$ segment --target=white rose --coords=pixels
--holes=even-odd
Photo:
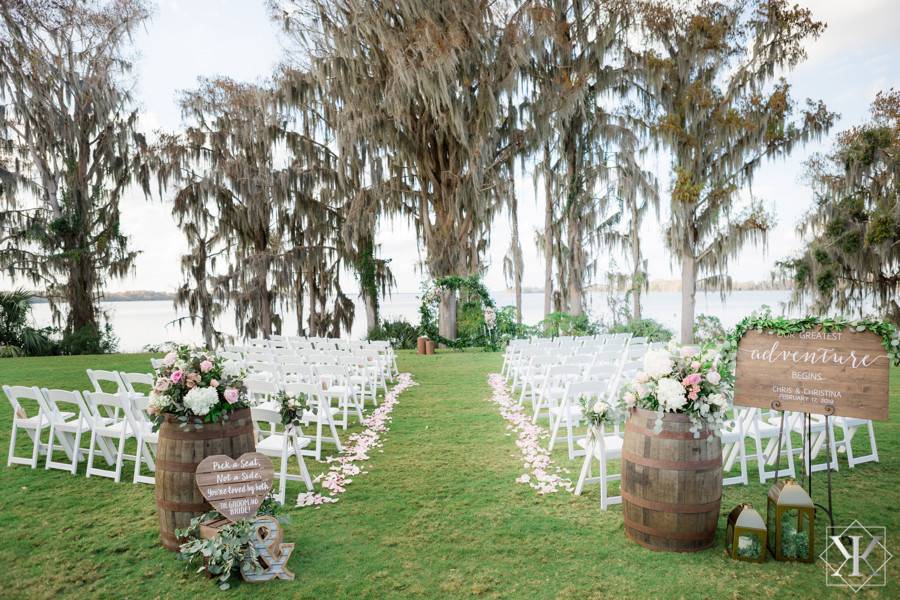
[[[714,385],[718,385],[721,380],[721,376],[718,371],[712,370],[707,374],[706,378],[708,382]]]
[[[214,405],[218,404],[219,398],[217,390],[209,387],[195,387],[188,392],[184,399],[185,406],[194,414],[200,416],[206,415]]]
[[[727,401],[724,395],[718,393],[716,394],[712,394],[707,398],[707,402],[712,405],[722,408],[727,405]]]
[[[644,357],[644,372],[651,378],[658,378],[670,374],[673,368],[674,364],[670,354],[666,351],[662,350],[649,350]]]
[[[643,371],[638,371],[635,376],[634,380],[638,383],[645,383],[649,381],[649,377],[647,373]]]
[[[163,365],[169,366],[173,365],[177,359],[177,354],[174,352],[169,352],[164,356],[163,361]]]
[[[661,407],[666,410],[674,412],[682,408],[686,403],[685,389],[679,381],[669,378],[664,378],[659,380],[657,388],[657,398]]]
[[[637,395],[633,392],[629,391],[624,394],[623,399],[626,405],[626,406],[630,407],[634,406],[637,400]]]
[[[594,405],[592,409],[594,413],[604,414],[609,408],[606,402],[602,400],[598,400]]]

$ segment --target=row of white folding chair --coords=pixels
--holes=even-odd
[[[86,477],[95,475],[113,478],[116,482],[120,482],[124,459],[133,459],[136,464],[133,482],[146,481],[140,474],[140,461],[143,457],[152,469],[154,465],[152,454],[146,444],[154,435],[142,424],[146,416],[138,414],[146,410],[146,403],[140,398],[130,396],[126,393],[86,392],[43,389],[20,386],[3,386],[4,391],[14,408],[13,427],[7,464],[26,464],[36,469],[40,455],[45,455],[45,469],[64,469],[75,475],[78,463],[83,459],[84,450],[81,446],[82,436],[90,433]],[[24,429],[32,440],[33,446],[31,459],[25,459],[14,454],[18,429]],[[113,466],[112,470],[95,467],[93,462],[98,449],[107,463]],[[125,442],[134,437],[138,440],[136,455],[125,454]],[[30,400],[38,405],[34,416],[28,416],[21,400]],[[67,455],[68,462],[54,461],[53,454],[57,445]],[[42,437],[43,428],[49,429],[48,442],[44,443]]]
[[[309,357],[281,357],[278,363],[251,363],[246,366],[252,378],[278,379],[284,381],[298,381],[313,382],[322,378],[315,373],[322,367],[343,367],[348,378],[363,401],[370,399],[374,405],[378,406],[377,393],[379,386],[386,394],[387,390],[385,365],[377,351],[368,350],[353,354],[319,355],[313,360]]]

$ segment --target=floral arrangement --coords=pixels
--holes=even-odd
[[[621,407],[602,398],[599,399],[592,403],[588,398],[580,398],[579,401],[582,409],[582,413],[590,425],[589,434],[593,434],[600,431],[605,423],[612,422],[616,422],[621,414]]]
[[[185,428],[190,423],[199,428],[200,424],[195,422],[194,418],[201,418],[204,423],[213,423],[228,419],[228,412],[247,406],[247,395],[243,382],[244,372],[238,363],[226,360],[208,351],[183,345],[165,355],[162,366],[156,371],[156,380],[149,396],[148,412],[154,419],[155,428],[159,427],[167,414],[174,414]]]
[[[222,515],[216,511],[210,511],[192,519],[188,527],[175,531],[177,538],[187,540],[180,546],[178,558],[192,565],[200,563],[196,572],[205,572],[217,580],[220,589],[227,590],[230,586],[230,579],[234,576],[239,575],[242,565],[246,564],[258,571],[262,569],[256,549],[250,540],[253,530],[254,520],[243,520],[220,527],[216,536],[211,538],[201,538],[200,533],[201,523],[221,519]],[[277,516],[278,505],[271,494],[263,500],[258,511],[259,515],[276,516],[280,522],[286,522],[286,516]]]
[[[665,412],[688,414],[692,422],[691,430],[696,438],[704,428],[711,428],[717,435],[721,430],[731,391],[731,377],[728,367],[717,348],[712,348],[702,351],[696,347],[684,346],[672,342],[664,349],[649,350],[645,356],[642,370],[638,372],[633,381],[625,386],[622,397],[624,407],[629,409],[633,407],[656,411],[658,415],[655,427],[657,434],[661,431]]]
[[[309,403],[307,399],[300,396],[293,396],[289,395],[283,391],[279,391],[274,400],[278,403],[283,425],[296,427],[300,426],[304,412],[310,409]]]

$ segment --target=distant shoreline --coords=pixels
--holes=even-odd
[[[131,290],[133,291],[111,292],[105,293],[101,301],[106,302],[168,301],[174,301],[175,293],[146,290]],[[734,283],[729,291],[790,291],[792,286],[790,281],[744,281]],[[650,283],[648,292],[662,292],[673,293],[681,291],[680,280],[655,280]],[[543,293],[543,287],[524,287],[522,292],[528,294]],[[588,287],[590,292],[607,292],[609,287],[602,284]],[[702,285],[698,285],[698,292],[719,292],[717,288]],[[48,302],[44,297],[35,296],[30,302],[34,304],[40,304]],[[504,290],[493,290],[494,292],[515,293],[511,287]],[[417,294],[421,292],[405,292],[395,291],[394,294]],[[619,288],[620,292],[627,291],[623,288]]]

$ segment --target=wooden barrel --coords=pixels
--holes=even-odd
[[[166,421],[160,426],[156,461],[155,484],[162,546],[176,552],[180,545],[174,530],[188,527],[191,519],[212,509],[201,494],[195,480],[195,474],[198,464],[208,456],[223,454],[235,459],[247,452],[255,452],[255,439],[250,410],[245,408],[232,411],[227,421],[210,424],[203,423],[201,429],[184,429],[173,415],[166,415]]]
[[[417,339],[417,354],[426,354],[426,346],[428,338],[425,336],[419,336]]]
[[[718,522],[722,490],[722,448],[720,438],[708,430],[702,431],[698,439],[690,432],[691,422],[687,415],[671,413],[665,415],[661,433],[653,432],[658,413],[634,408],[626,424],[622,453],[622,474],[621,487],[625,532],[630,539],[651,550],[689,552],[703,550],[713,544]]]

